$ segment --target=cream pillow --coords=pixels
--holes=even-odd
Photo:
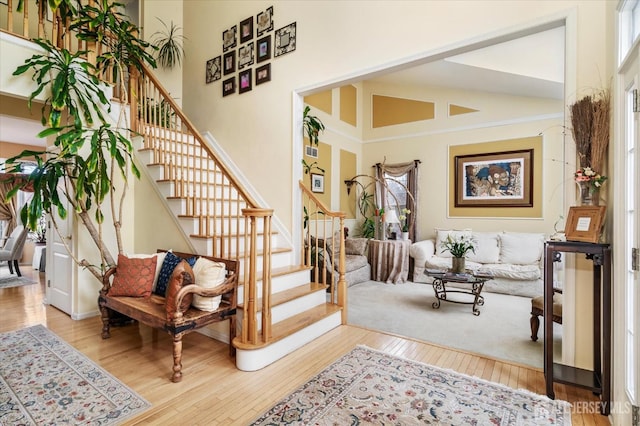
[[[472,251],[468,252],[467,258],[471,261],[484,264],[495,264],[499,262],[500,252],[500,246],[497,232],[474,232],[472,236],[475,243],[475,253]]]
[[[195,279],[195,284],[204,288],[211,289],[223,283],[226,277],[225,263],[215,262],[199,256],[193,268]],[[221,296],[213,297],[206,297],[194,294],[192,306],[203,311],[211,312],[217,310],[221,300]]]
[[[127,255],[127,257],[132,258],[150,258],[157,255],[157,260],[153,284],[152,288],[152,292],[154,291],[157,285],[159,274],[163,263],[166,256],[166,252],[159,252],[161,253],[147,254],[135,254]]]
[[[500,263],[520,265],[534,264],[540,261],[542,255],[544,242],[544,234],[532,233],[520,233],[506,232],[499,235],[501,248],[500,257]]]
[[[471,229],[455,230],[446,230],[435,228],[436,234],[435,252],[436,256],[446,258],[453,258],[452,254],[448,251],[443,249],[442,242],[446,240],[448,235],[451,235],[452,238],[457,238],[463,236],[471,237]]]

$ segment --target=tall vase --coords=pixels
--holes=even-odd
[[[594,188],[590,181],[582,181],[577,183],[579,187],[580,197],[580,205],[586,206],[591,205],[595,206],[599,205],[599,188]]]
[[[465,257],[452,257],[452,272],[455,273],[464,273],[465,271]]]
[[[382,216],[374,216],[375,220],[374,239],[379,240],[386,240],[386,236],[385,223]]]

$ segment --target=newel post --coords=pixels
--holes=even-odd
[[[263,218],[262,237],[262,263],[261,267],[262,273],[262,304],[261,308],[262,318],[261,324],[262,332],[262,342],[269,342],[272,337],[271,299],[271,221],[273,213],[273,209],[247,208],[242,210],[242,215],[249,219],[249,229],[245,231],[245,249],[244,272],[245,277],[244,288],[244,306],[242,336],[244,342],[248,342],[254,344],[258,343],[257,315],[258,311],[257,301],[258,297],[257,285],[258,277],[258,228],[256,218]]]
[[[338,288],[338,306],[343,307],[341,318],[343,326],[347,324],[347,284],[345,278],[346,261],[345,246],[344,221],[344,215],[339,217],[339,223],[340,235],[339,242],[340,246],[339,265],[338,271],[339,275],[337,286]]]

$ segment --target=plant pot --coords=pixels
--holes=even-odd
[[[402,232],[402,239],[404,240],[408,240],[409,238],[409,232]]]
[[[452,257],[452,267],[451,271],[454,273],[464,273],[465,271],[465,257]]]

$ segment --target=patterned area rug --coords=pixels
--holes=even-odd
[[[392,356],[360,345],[331,365],[277,404],[255,421],[254,425],[308,424],[323,425],[355,425],[365,423],[399,425],[433,424],[445,425],[571,425],[570,405],[566,402],[554,400],[527,391],[517,390],[498,384],[420,363]]]
[[[150,404],[118,380],[102,369],[42,325],[38,325],[20,330],[0,334],[0,425],[52,425],[75,424],[110,425],[116,424],[148,408]]]
[[[32,284],[36,284],[36,282],[23,276],[22,277],[14,276],[7,276],[5,277],[0,277],[0,288],[8,288],[15,287]]]

